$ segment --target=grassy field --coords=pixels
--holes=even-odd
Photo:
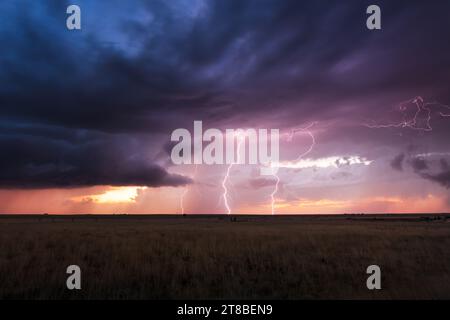
[[[157,299],[253,299],[257,298],[292,299],[450,299],[450,219],[444,217],[396,216],[366,216],[238,217],[232,222],[229,217],[175,217],[97,216],[67,217],[38,216],[24,217],[1,216],[0,221],[0,299]],[[366,267],[372,264],[380,265],[382,273],[382,290],[369,291],[366,287]],[[82,268],[82,289],[70,291],[66,287],[66,267],[73,263]]]

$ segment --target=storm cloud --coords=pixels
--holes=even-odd
[[[450,29],[449,2],[401,1],[378,1],[383,10],[383,31],[368,32],[365,25],[367,1],[254,1],[250,0],[186,1],[79,1],[83,15],[82,30],[73,32],[65,29],[65,11],[69,1],[26,2],[22,1],[1,3],[0,41],[3,47],[0,53],[0,134],[1,161],[0,188],[39,188],[112,185],[178,186],[190,183],[192,179],[171,173],[168,163],[158,163],[156,155],[167,148],[167,138],[173,129],[190,126],[193,120],[203,120],[207,125],[216,127],[263,126],[269,124],[282,129],[310,121],[339,121],[344,124],[330,128],[322,140],[342,144],[350,138],[351,145],[330,147],[343,150],[366,145],[370,143],[400,149],[403,142],[385,138],[387,133],[377,134],[360,125],[367,118],[382,115],[394,104],[420,94],[442,101],[449,101],[450,61],[448,35],[440,31]],[[449,134],[448,127],[436,125],[434,144],[441,148]],[[425,176],[448,187],[447,175]],[[401,170],[404,156],[398,156],[391,164],[394,169]],[[257,180],[252,187],[263,187],[273,182]]]
[[[403,170],[403,163],[405,158],[405,154],[403,153],[401,153],[392,160],[391,163],[390,162],[392,168],[396,170],[401,171]]]
[[[0,136],[0,143],[2,147],[3,154],[0,160],[0,187],[29,189],[30,188],[62,188],[83,187],[97,185],[124,186],[147,186],[151,187],[168,186],[178,186],[192,183],[191,179],[175,174],[170,174],[162,167],[152,162],[152,158],[146,156],[144,152],[133,149],[131,140],[122,138],[118,139],[104,138],[98,136],[88,135],[84,137],[68,137],[64,140],[64,135],[61,131],[58,139],[53,139],[48,135],[39,136],[37,131],[33,131],[33,135]],[[123,143],[125,147],[119,147]]]
[[[422,173],[421,175],[422,177],[431,181],[439,184],[448,189],[450,188],[450,171],[443,171],[441,172],[436,174],[426,173]]]

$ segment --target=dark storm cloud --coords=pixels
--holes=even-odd
[[[448,189],[450,188],[450,170],[446,171],[443,171],[439,173],[435,174],[426,173],[422,173],[421,176],[426,179],[439,184],[444,187]]]
[[[174,174],[169,174],[164,168],[152,163],[150,159],[143,154],[129,148],[123,149],[116,145],[131,142],[123,139],[113,142],[89,134],[89,139],[78,138],[63,140],[64,133],[62,132],[59,139],[53,139],[47,135],[38,135],[35,130],[33,136],[21,135],[14,136],[10,135],[0,135],[0,143],[2,147],[2,156],[0,160],[0,187],[17,188],[59,188],[82,187],[96,185],[125,186],[147,186],[151,187],[168,186],[178,186],[188,184],[192,182],[189,178]]]
[[[405,154],[403,153],[401,153],[392,160],[390,164],[391,164],[391,167],[396,170],[401,171],[403,170],[403,162],[405,158]]]
[[[426,160],[421,157],[413,157],[415,158],[411,159],[411,165],[415,172],[416,171],[422,171],[428,169],[428,165],[426,161]]]
[[[68,1],[11,1],[0,4],[0,41],[3,45],[0,55],[0,123],[8,123],[8,134],[0,139],[0,149],[11,150],[2,160],[1,186],[22,186],[114,184],[176,185],[186,183],[186,179],[170,175],[150,159],[129,160],[130,156],[147,147],[143,142],[131,154],[128,146],[114,143],[116,135],[163,134],[167,135],[175,128],[190,126],[195,118],[212,126],[248,124],[259,124],[261,120],[268,120],[281,127],[313,120],[337,120],[353,121],[382,110],[379,106],[406,99],[421,92],[446,101],[447,85],[450,81],[450,61],[448,35],[450,24],[448,2],[402,1],[378,1],[383,10],[383,31],[369,32],[365,27],[365,9],[371,2],[360,1],[234,0],[200,1],[80,1],[83,17],[82,32],[70,32],[65,29],[65,11]],[[90,147],[90,136],[83,132],[102,134],[100,146]],[[372,134],[351,135],[363,143],[372,139]],[[32,132],[44,132],[37,141]]]
[[[444,171],[448,171],[446,170],[450,171],[450,167],[447,160],[445,158],[441,158],[440,161],[441,169]]]
[[[370,33],[365,29],[365,3],[360,1],[345,3],[338,1],[323,2],[275,1],[206,1],[196,16],[179,19],[176,2],[159,1],[143,2],[134,0],[133,5],[152,16],[151,21],[120,17],[115,42],[103,42],[101,25],[90,23],[99,13],[85,3],[88,19],[81,34],[70,33],[57,23],[65,21],[52,18],[61,16],[66,4],[54,2],[40,16],[19,12],[10,26],[1,33],[1,39],[13,53],[3,57],[2,64],[6,80],[13,89],[2,92],[0,103],[4,114],[37,121],[110,131],[166,131],[196,116],[202,119],[224,119],[271,109],[275,105],[295,103],[298,115],[303,117],[332,116],[341,113],[337,106],[344,100],[354,100],[383,91],[403,90],[405,85],[412,89],[437,83],[445,84],[449,77],[444,67],[449,64],[450,58],[445,54],[448,47],[445,34],[435,34],[432,41],[424,31],[448,27],[448,19],[439,19],[444,4],[427,5],[420,3],[382,3],[386,28],[378,34]],[[123,38],[140,40],[140,50],[132,56],[121,44]],[[121,2],[104,2],[100,8],[114,13],[121,10]],[[419,26],[415,17],[420,11],[431,16],[425,25]],[[440,46],[432,51],[440,56],[427,59],[430,48]],[[386,50],[372,52],[381,41]],[[306,101],[314,101],[317,107],[306,109]],[[199,2],[194,1],[183,5],[190,7]],[[403,37],[395,38],[393,33],[401,33]]]
[[[433,161],[428,160],[427,160],[420,156],[416,156],[408,160],[409,165],[410,165],[414,172],[422,178],[431,181],[440,185],[446,188],[450,188],[450,169],[447,160],[444,158],[434,161],[434,162],[438,164],[433,166]]]
[[[422,171],[421,175],[423,178],[439,184],[440,185],[448,189],[450,188],[450,168],[447,159],[443,158],[442,157],[439,161],[440,167],[440,172],[436,173],[427,173],[429,172],[423,173]]]

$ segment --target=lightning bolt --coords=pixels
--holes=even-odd
[[[184,199],[190,188],[187,185],[184,189],[184,190],[180,197],[180,204],[181,214],[183,215],[185,214]],[[192,175],[192,179],[195,179],[197,172],[198,165],[195,165],[193,174]]]
[[[292,141],[297,132],[305,133],[311,137],[311,143],[308,149],[298,156],[295,161],[298,161],[312,151],[316,143],[315,137],[310,130],[317,122],[313,122],[305,127],[301,128],[296,128],[291,130],[287,137],[287,141]],[[276,181],[274,189],[270,196],[271,198],[271,215],[275,215],[276,195],[279,189],[280,178],[277,173],[273,173],[272,177],[275,177]],[[271,164],[271,168],[276,167],[280,168],[280,164]]]
[[[181,194],[180,201],[181,214],[184,215],[185,213],[184,202],[184,198],[186,195],[188,191],[188,189],[189,188],[185,187],[183,193]]]
[[[414,98],[403,102],[399,104],[398,110],[402,113],[403,117],[402,121],[398,123],[384,124],[363,124],[367,127],[372,128],[410,128],[410,129],[428,132],[433,130],[430,122],[432,118],[431,115],[432,112],[431,107],[433,106],[437,106],[449,109],[450,111],[450,107],[436,102],[429,102],[425,103],[423,97],[418,96]],[[408,119],[406,112],[408,111],[407,104],[411,103],[415,104],[417,110],[412,118]],[[418,117],[421,112],[426,112],[425,123],[423,127],[418,126]],[[450,114],[445,114],[442,112],[438,113],[443,117],[448,117]]]
[[[244,142],[244,138],[241,133],[237,135],[238,140],[237,151],[237,160],[235,163],[234,161],[230,164],[229,165],[226,171],[226,173],[222,182],[223,193],[222,196],[227,212],[228,215],[232,214],[231,213],[231,209],[228,200],[228,193],[227,182],[229,179],[231,170],[234,165],[240,162],[240,151],[243,140]]]
[[[291,130],[291,134],[289,136],[289,140],[287,141],[291,141],[297,132],[300,132],[305,133],[310,136],[311,140],[311,144],[309,148],[303,153],[298,156],[296,160],[297,161],[298,161],[305,156],[310,153],[313,149],[316,143],[315,137],[310,130],[313,126],[317,124],[317,122],[312,122],[307,126],[303,128],[299,128]]]
[[[274,215],[275,213],[275,206],[276,202],[275,195],[276,195],[278,191],[278,187],[280,182],[280,180],[279,176],[275,173],[272,175],[275,177],[276,181],[275,187],[273,191],[270,196],[271,196],[271,214]]]

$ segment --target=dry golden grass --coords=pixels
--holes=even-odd
[[[450,223],[442,220],[430,222],[422,221],[347,220],[343,218],[320,218],[240,219],[236,222],[217,218],[151,218],[139,219],[131,217],[120,219],[58,219],[52,222],[51,218],[0,219],[0,299],[41,299],[220,299],[224,298],[241,299],[254,298],[295,299],[335,298],[344,299],[435,299],[450,298]],[[366,289],[366,266],[377,263],[382,269],[382,290],[370,291]],[[82,270],[82,291],[66,290],[66,266],[78,264]]]

